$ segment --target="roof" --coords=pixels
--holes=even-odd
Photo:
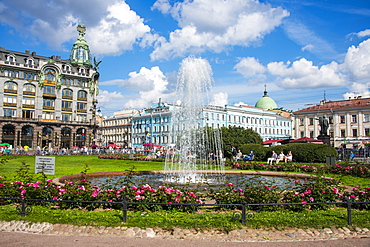
[[[282,142],[290,139],[280,139],[278,140],[268,140],[263,142],[264,145],[268,145],[276,142]]]
[[[264,109],[269,110],[274,109],[278,107],[275,101],[267,95],[267,91],[265,89],[263,97],[261,98],[256,102],[255,107],[263,108]]]
[[[307,137],[303,137],[301,138],[296,139],[294,140],[289,141],[291,142],[321,142],[322,144],[322,141],[320,140]]]
[[[333,111],[337,109],[342,109],[361,108],[370,107],[370,98],[363,98],[357,97],[359,98],[346,100],[336,101],[331,101],[325,102],[327,101],[322,101],[317,105],[302,109],[294,112],[294,114],[308,112],[315,112],[319,110],[322,111],[324,110]]]

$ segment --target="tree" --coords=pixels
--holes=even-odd
[[[230,127],[222,127],[221,129],[224,152],[225,156],[230,157],[231,157],[231,146],[235,146],[238,149],[240,149],[242,145],[247,144],[261,144],[263,143],[262,138],[259,136],[260,135],[251,129],[246,129],[242,127],[228,126]]]

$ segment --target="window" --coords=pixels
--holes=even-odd
[[[62,110],[72,109],[72,101],[62,101]]]
[[[37,79],[37,75],[36,74],[28,73],[24,72],[23,74],[23,78],[27,80],[36,80]]]
[[[16,104],[17,102],[17,96],[15,95],[9,95],[5,94],[4,97],[4,103],[11,103]]]
[[[34,65],[34,61],[31,59],[27,59],[26,62],[27,65],[32,66]]]
[[[302,130],[300,133],[300,138],[303,138],[304,136],[304,132]]]
[[[63,89],[62,93],[62,97],[71,98],[73,97],[73,91],[70,89]]]
[[[352,129],[352,135],[353,137],[357,137],[358,135],[357,129]]]
[[[15,62],[15,58],[14,55],[7,55],[7,58],[6,58],[8,62]]]
[[[370,128],[365,128],[365,136],[368,136],[366,137],[370,136]]]
[[[22,118],[29,119],[35,118],[34,117],[34,110],[22,110]]]
[[[36,87],[32,84],[24,84],[23,88],[23,92],[35,93],[36,89]]]
[[[36,98],[32,97],[23,96],[22,103],[22,104],[31,105],[35,105],[35,99]]]
[[[77,102],[77,109],[80,110],[86,110],[87,108],[87,103]]]
[[[65,121],[71,121],[72,119],[72,114],[68,113],[62,113],[62,119],[60,120]]]
[[[18,85],[17,83],[8,81],[9,82],[5,82],[4,87],[4,89],[11,90],[17,91],[16,90],[18,89]]]
[[[340,123],[343,124],[345,123],[345,117],[346,116],[342,115],[340,117]]]
[[[364,122],[370,122],[370,114],[364,114]]]
[[[341,137],[346,137],[345,129],[341,129],[340,132],[341,133]]]
[[[309,125],[313,125],[314,123],[314,118],[309,118]]]
[[[48,68],[46,70],[45,68],[44,75],[44,80],[48,81],[49,82],[55,82],[56,78],[55,80],[56,76],[56,71],[54,69]]]
[[[328,120],[329,122],[329,124],[334,124],[334,121],[333,116],[329,116]]]
[[[357,115],[352,115],[351,117],[352,123],[357,123]]]
[[[42,113],[43,119],[53,120],[54,118],[54,112],[50,112],[44,111]]]
[[[303,126],[304,124],[304,118],[300,118],[299,121],[300,121],[300,125]]]
[[[9,77],[18,78],[19,73],[18,71],[14,71],[4,70],[4,76]]]
[[[310,131],[310,138],[314,138],[314,132],[312,131]]]
[[[80,100],[87,100],[87,92],[82,90],[78,91],[77,96],[79,101]]]
[[[55,95],[55,87],[53,86],[44,86],[43,89],[43,94],[54,95]]]
[[[4,117],[16,117],[16,109],[3,108],[5,109],[3,109],[4,113]]]
[[[70,66],[68,65],[62,65],[62,69],[65,71],[70,71]]]
[[[66,85],[72,85],[73,83],[73,79],[62,78],[61,80],[61,84]]]
[[[43,101],[43,106],[50,107],[54,107],[55,100],[54,99],[50,99],[44,98]]]
[[[87,118],[86,119],[86,115],[82,114],[77,114],[77,121],[82,122],[86,122]]]

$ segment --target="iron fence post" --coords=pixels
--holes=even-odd
[[[349,197],[345,197],[345,200],[347,204],[347,209],[348,221],[348,225],[352,226],[352,216],[351,205],[352,203]]]
[[[244,202],[242,205],[242,224],[245,225],[246,225],[246,205]]]
[[[126,196],[124,196],[123,201],[123,222],[126,223],[127,221],[127,200]]]

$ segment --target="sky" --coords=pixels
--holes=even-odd
[[[279,107],[295,111],[318,103],[322,100],[340,100],[358,96],[370,97],[370,1],[366,0],[184,0],[27,0],[0,0],[0,45],[8,50],[23,52],[29,50],[43,56],[58,55],[67,60],[73,44],[78,36],[77,25],[83,23],[87,28],[85,37],[89,45],[92,57],[102,61],[99,66],[100,77],[99,84],[98,106],[105,116],[111,116],[115,112],[127,109],[143,109],[160,100],[170,104],[176,102],[175,95],[178,73],[182,60],[190,56],[207,59],[213,71],[212,105],[254,105],[262,96],[266,86],[269,96],[274,99]]]

